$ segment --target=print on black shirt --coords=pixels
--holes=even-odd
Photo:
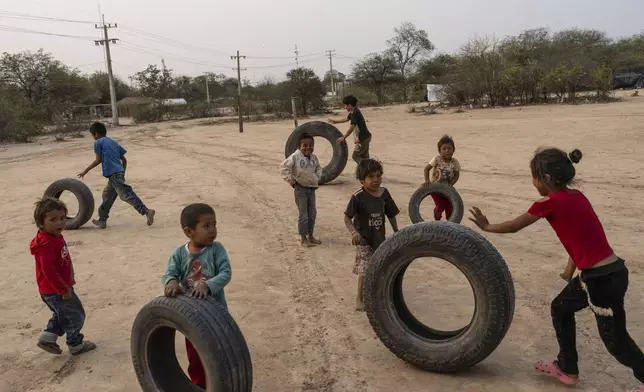
[[[372,136],[368,129],[364,117],[361,112],[358,108],[354,108],[349,114],[347,118],[349,119],[351,124],[356,126],[356,129],[354,131],[357,136],[359,142],[361,142]]]
[[[385,217],[392,218],[398,215],[399,210],[388,190],[384,187],[383,194],[379,197],[373,196],[363,189],[360,190],[353,195],[349,202],[345,213],[353,222],[354,226],[361,236],[361,245],[369,245],[374,251],[385,239]]]

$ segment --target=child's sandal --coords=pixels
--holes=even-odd
[[[552,362],[540,361],[535,365],[535,369],[539,372],[547,376],[558,379],[562,383],[566,385],[575,385],[579,380],[578,376],[570,375],[562,371],[554,361]]]
[[[48,352],[52,354],[58,355],[62,354],[62,350],[58,344],[53,342],[47,342],[42,340],[38,340],[37,346],[43,350]]]

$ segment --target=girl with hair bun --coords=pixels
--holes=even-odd
[[[470,211],[472,215],[471,219],[481,230],[492,233],[515,233],[543,218],[549,222],[569,255],[568,263],[560,277],[569,283],[551,303],[551,316],[560,349],[556,361],[539,361],[536,365],[536,370],[567,385],[576,384],[579,379],[578,358],[576,343],[575,313],[589,306],[595,315],[600,336],[609,352],[622,364],[632,369],[636,378],[644,384],[644,354],[627,332],[624,299],[627,290],[629,273],[624,261],[616,255],[609,244],[602,226],[589,201],[581,191],[569,187],[575,183],[576,171],[574,165],[580,162],[583,155],[577,148],[568,154],[557,148],[538,149],[530,163],[534,186],[543,198],[533,203],[527,212],[512,220],[492,225],[478,207],[473,207]],[[573,278],[576,269],[580,269],[580,274]]]

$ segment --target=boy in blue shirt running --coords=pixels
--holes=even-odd
[[[102,175],[108,179],[108,184],[104,189],[102,195],[102,203],[99,208],[98,212],[99,216],[99,220],[92,220],[93,224],[102,229],[106,228],[106,222],[109,216],[109,212],[117,197],[134,207],[139,214],[146,216],[148,226],[152,225],[154,221],[155,210],[147,208],[141,200],[136,194],[130,185],[126,184],[124,175],[127,165],[127,161],[125,155],[127,151],[115,141],[106,136],[107,131],[105,125],[99,122],[94,122],[90,128],[90,132],[95,141],[94,146],[96,157],[95,161],[91,164],[82,172],[77,176],[82,179],[88,172],[100,164],[102,165]]]
[[[188,293],[194,297],[202,299],[211,296],[227,309],[227,305],[224,293],[224,287],[231,281],[231,268],[228,255],[223,245],[215,240],[217,236],[217,223],[215,211],[207,204],[197,203],[186,206],[181,213],[180,221],[183,232],[189,238],[189,242],[177,248],[171,256],[169,260],[166,272],[162,279],[164,286],[164,296],[173,297],[182,293]],[[206,389],[205,371],[196,350],[186,337],[185,342],[189,362],[188,369],[188,374],[193,384]]]

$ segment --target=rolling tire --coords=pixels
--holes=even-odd
[[[455,223],[461,223],[464,213],[464,204],[461,197],[454,187],[441,183],[430,183],[422,186],[411,195],[408,207],[409,214],[411,221],[415,224],[425,221],[421,215],[420,210],[420,206],[423,200],[432,194],[439,194],[447,198],[450,202],[452,206],[452,214],[448,220],[449,221]]]
[[[251,392],[253,377],[251,358],[247,344],[238,326],[228,311],[211,296],[204,299],[196,299],[186,295],[180,295],[174,298],[160,297],[154,299],[140,310],[134,321],[131,336],[131,353],[134,369],[143,392],[180,391],[204,391],[193,385],[182,369],[177,359],[175,349],[175,332],[179,331],[190,340],[198,353],[206,373],[207,392]]]
[[[390,351],[403,360],[423,370],[442,373],[456,372],[467,369],[483,360],[493,352],[505,336],[512,322],[515,303],[515,293],[511,274],[502,256],[483,236],[464,226],[448,222],[425,222],[406,227],[385,240],[374,253],[366,267],[364,285],[364,298],[365,308],[369,321],[377,336]],[[473,290],[475,302],[475,310],[469,325],[456,331],[438,331],[424,325],[413,316],[405,304],[402,287],[404,273],[413,260],[422,257],[434,257],[444,259],[458,268],[467,278]]]
[[[338,145],[335,141],[343,135],[336,127],[328,123],[320,121],[312,121],[298,126],[291,134],[287,140],[285,147],[285,157],[288,157],[299,148],[298,143],[299,138],[303,133],[307,133],[315,137],[322,137],[326,139],[331,143],[333,150],[333,155],[331,160],[323,169],[323,173],[319,183],[321,185],[331,182],[341,174],[347,165],[349,153],[346,141]]]
[[[78,200],[79,210],[76,216],[71,218],[67,217],[66,222],[66,229],[69,230],[78,229],[90,220],[94,212],[95,204],[93,195],[89,187],[83,182],[73,178],[65,178],[53,182],[44,192],[43,197],[50,197],[59,198],[64,191],[71,191]]]

